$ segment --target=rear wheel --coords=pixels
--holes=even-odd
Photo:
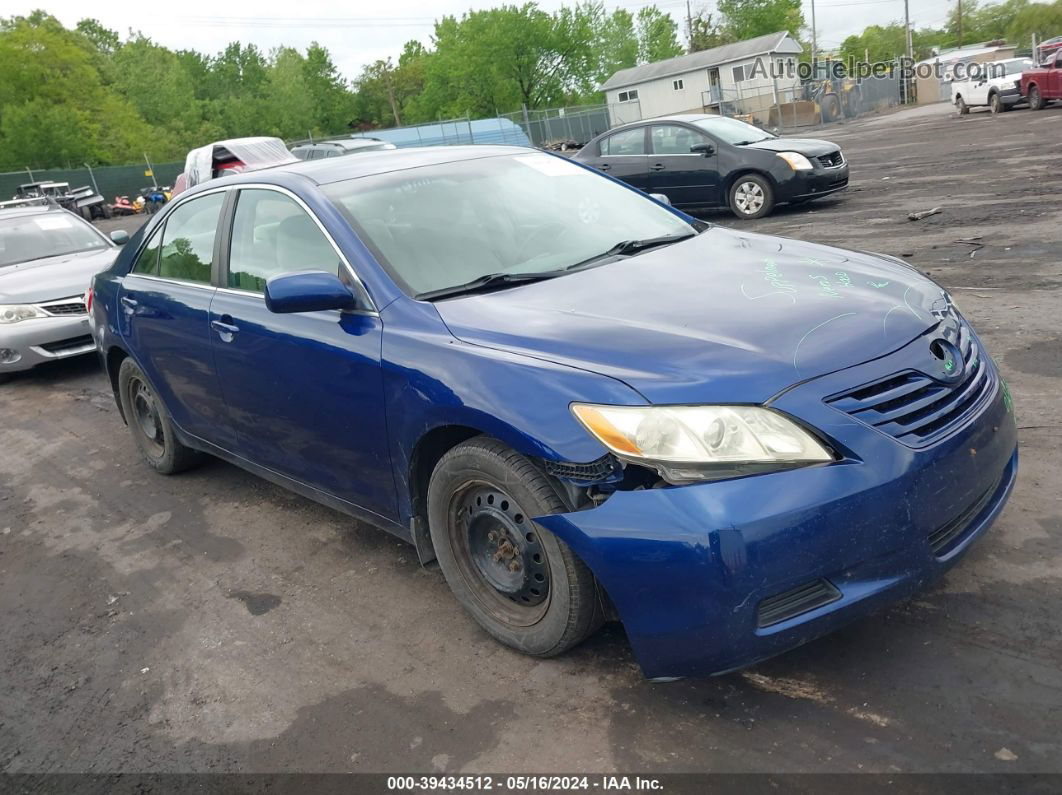
[[[1029,88],[1028,100],[1030,109],[1035,111],[1043,109],[1045,104],[1043,100],[1040,92],[1037,86],[1034,85]]]
[[[955,105],[959,115],[968,115],[969,111],[969,108],[961,95],[955,99]]]
[[[102,214],[105,219],[110,219],[113,215],[113,209],[107,204],[105,203],[101,205],[102,207]]]
[[[79,208],[78,212],[86,221],[91,222],[92,220],[92,211],[90,206],[86,206]]]
[[[767,215],[773,207],[774,202],[773,189],[769,181],[763,177],[755,174],[747,174],[738,177],[731,187],[729,194],[729,202],[732,212],[739,218],[746,220],[756,219]]]
[[[152,468],[162,474],[176,474],[200,463],[204,455],[181,444],[177,439],[168,413],[143,373],[131,358],[126,358],[122,362],[119,372],[119,393],[124,416],[142,456]]]
[[[496,440],[478,436],[455,447],[442,457],[431,478],[428,491],[429,528],[437,559],[448,584],[458,601],[485,630],[504,644],[528,655],[547,657],[564,652],[597,630],[604,620],[594,576],[565,543],[531,521],[531,517],[568,511],[545,475],[527,459]]]

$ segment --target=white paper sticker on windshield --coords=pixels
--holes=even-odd
[[[516,160],[548,176],[571,176],[579,173],[580,167],[570,163],[560,157],[544,154],[517,155]]]
[[[53,215],[49,216],[42,216],[34,219],[35,223],[40,229],[44,230],[67,229],[70,225],[69,219],[61,215]]]

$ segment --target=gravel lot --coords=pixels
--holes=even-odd
[[[750,670],[722,677],[651,686],[642,679],[620,628],[612,626],[561,659],[537,662],[498,646],[463,615],[437,569],[421,570],[411,547],[218,461],[176,478],[159,477],[140,462],[94,357],[38,370],[0,389],[0,771],[742,771],[1062,771],[1059,715],[1062,708],[1062,403],[1062,300],[1061,108],[960,118],[939,105],[862,121],[814,134],[842,143],[853,167],[851,188],[844,196],[776,214],[746,228],[904,256],[952,290],[1010,381],[1021,429],[1022,470],[1013,498],[995,528],[941,584],[916,599]],[[912,223],[906,213],[934,207],[943,213]],[[953,242],[982,235],[983,248]],[[137,225],[141,219],[120,219],[106,227]],[[707,218],[736,225],[727,214]]]

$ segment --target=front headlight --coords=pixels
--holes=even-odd
[[[803,155],[796,152],[780,152],[776,155],[787,162],[793,170],[797,171],[808,170],[812,170],[813,166],[809,159]]]
[[[31,305],[0,305],[0,324],[13,324],[27,319],[48,317],[49,316],[40,309]]]
[[[752,473],[791,466],[831,461],[835,458],[818,440],[791,420],[774,410],[753,406],[616,406],[573,404],[572,411],[581,424],[621,459],[654,467],[666,480],[674,483]]]

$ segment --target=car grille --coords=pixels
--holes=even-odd
[[[89,334],[48,343],[43,343],[39,347],[50,353],[61,353],[70,350],[94,344],[94,338],[90,335]]]
[[[995,377],[965,323],[960,323],[956,344],[966,364],[963,377],[955,383],[945,384],[919,372],[911,371],[902,372],[826,399],[827,403],[911,446],[922,446],[937,440],[955,429],[981,405],[986,396],[992,393]]]
[[[847,177],[839,179],[833,181],[829,184],[829,188],[832,189],[842,188],[847,186],[849,181]]]
[[[944,556],[956,546],[963,538],[971,523],[987,506],[997,491],[1002,480],[1002,475],[970,506],[958,516],[934,530],[928,537],[930,546],[934,554],[938,557]]]
[[[844,164],[844,159],[840,150],[826,155],[820,156],[817,158],[821,165],[826,168],[835,168]]]
[[[757,612],[757,623],[760,628],[769,627],[842,598],[841,592],[827,580],[819,579],[801,585],[788,591],[766,598],[760,602]]]
[[[39,305],[48,315],[61,316],[81,315],[86,313],[86,307],[82,297],[71,297]]]

